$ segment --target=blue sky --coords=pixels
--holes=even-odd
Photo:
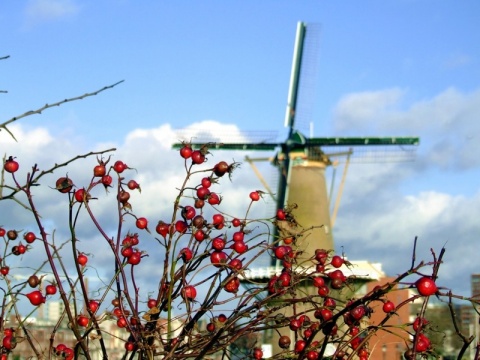
[[[381,263],[390,275],[404,271],[409,264],[414,236],[420,236],[419,255],[428,258],[430,246],[437,249],[447,243],[446,263],[442,272],[444,285],[467,294],[469,290],[469,273],[480,271],[476,254],[480,250],[478,213],[480,209],[478,139],[480,128],[480,52],[478,15],[480,6],[478,1],[365,1],[359,2],[291,1],[118,1],[31,0],[0,3],[1,55],[11,57],[0,63],[0,89],[9,91],[0,97],[3,120],[51,102],[93,91],[121,80],[125,82],[101,95],[46,111],[41,115],[24,119],[12,128],[21,140],[16,145],[0,133],[0,152],[15,152],[22,162],[53,161],[52,154],[65,157],[111,145],[119,149],[116,155],[134,163],[153,194],[170,185],[173,190],[179,163],[168,149],[173,137],[172,128],[182,128],[196,124],[220,137],[226,132],[264,130],[276,130],[281,141],[285,135],[283,124],[297,20],[321,24],[320,51],[312,120],[315,136],[421,136],[416,162],[405,164],[357,164],[350,167],[335,232],[336,245],[352,259],[366,259]],[[262,186],[244,165],[239,183],[248,191]],[[147,215],[153,219],[159,217],[158,202],[138,200]],[[223,155],[240,160],[244,153]]]

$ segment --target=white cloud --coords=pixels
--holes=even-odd
[[[368,259],[372,261],[381,260],[387,272],[393,275],[407,270],[410,265],[414,239],[418,235],[417,254],[417,263],[421,260],[432,261],[430,248],[438,254],[443,246],[447,248],[445,264],[441,266],[441,285],[459,290],[468,295],[468,275],[475,272],[475,253],[480,250],[479,243],[480,225],[477,218],[480,211],[480,190],[472,197],[450,194],[434,190],[406,195],[400,193],[397,186],[388,179],[388,171],[375,171],[370,177],[352,170],[350,173],[352,177],[345,192],[346,198],[340,210],[335,231],[336,246],[342,246],[351,259]],[[394,165],[390,165],[391,174],[396,173]],[[364,193],[364,183],[368,187]]]
[[[117,160],[123,161],[133,169],[124,172],[125,182],[133,178],[141,184],[142,192],[131,191],[132,213],[147,218],[154,237],[156,223],[160,220],[171,222],[172,212],[178,190],[185,178],[185,163],[177,151],[170,148],[177,135],[168,124],[152,129],[136,129],[130,132],[121,144],[108,144],[108,148],[114,145],[119,149],[111,155],[110,166]],[[10,128],[19,141],[13,142],[4,131],[0,133],[0,150],[16,157],[20,164],[20,168],[15,177],[22,183],[35,162],[42,169],[48,169],[58,162],[71,158],[83,152],[76,143],[70,143],[68,139],[54,139],[45,128],[26,128],[20,124],[14,124]],[[67,173],[78,188],[87,187],[91,180],[93,167],[97,164],[94,156],[77,161],[44,178],[41,186],[33,188],[34,200],[48,233],[59,244],[70,239],[68,223],[69,197],[54,190],[55,179]],[[212,191],[220,192],[223,197],[222,208],[226,213],[244,218],[250,201],[248,194],[253,190],[261,188],[259,181],[245,165],[234,173],[231,182],[226,175],[218,185],[212,185]],[[96,268],[104,280],[111,275],[111,259],[107,242],[98,232],[88,214],[83,209],[77,219],[78,250],[90,254],[89,265]],[[149,272],[139,272],[137,279],[142,285],[142,294],[157,286],[158,277],[151,274],[156,270],[160,276],[159,257],[164,256],[151,236],[136,229],[134,217],[127,217],[123,225],[122,235],[129,231],[140,232],[140,248],[148,250],[150,255],[144,261]],[[95,199],[89,202],[95,218],[110,237],[114,238],[117,232],[118,220],[115,190],[111,189],[107,195],[102,185],[91,191]],[[30,230],[38,232],[30,213],[12,201],[0,201],[0,225],[7,229]],[[41,242],[35,242],[31,250],[22,257],[8,257],[13,272],[29,274],[44,258]],[[198,170],[211,168],[217,162],[223,160],[232,163],[232,158],[243,159],[244,152],[213,151],[206,165],[198,166]],[[204,123],[197,123],[195,128],[205,128],[222,133],[240,134],[236,126],[209,122],[206,128]],[[260,200],[250,211],[249,217],[266,218],[265,208],[269,205]],[[193,205],[192,191],[187,191],[181,200],[180,205]],[[198,184],[201,177],[208,176],[209,172],[193,176],[189,186],[193,188]],[[208,219],[216,211],[207,206],[204,213]],[[12,185],[12,179],[6,175],[6,184]],[[64,253],[70,258],[71,250],[65,248]],[[96,277],[92,267],[89,271],[90,276]],[[19,199],[25,203],[25,196],[20,194]],[[29,268],[14,268],[27,264]],[[99,149],[101,145],[95,144],[92,148]]]
[[[402,89],[394,88],[380,91],[373,91],[349,94],[340,99],[336,107],[335,114],[335,123],[337,131],[348,131],[360,127],[364,130],[370,128],[370,125],[375,124],[372,120],[379,121],[381,116],[392,110],[392,106],[398,105],[398,103],[404,93]],[[382,126],[379,122],[377,125]]]
[[[75,0],[29,0],[26,5],[25,12],[26,22],[27,26],[32,26],[39,23],[57,20],[74,15],[80,10],[80,7]]]
[[[345,96],[338,103],[335,111],[336,117],[334,121],[338,135],[405,136],[418,136],[422,139],[417,163],[426,168],[434,166],[444,169],[455,169],[472,168],[480,165],[480,157],[476,156],[480,149],[480,143],[476,141],[480,134],[480,90],[467,93],[463,93],[454,88],[450,88],[431,98],[415,102],[406,107],[402,107],[401,101],[406,93],[396,88],[380,91],[356,93]]]
[[[415,163],[389,164],[353,165],[349,171],[335,231],[336,245],[344,247],[350,258],[364,258],[373,261],[381,259],[387,272],[393,275],[407,270],[411,258],[414,238],[418,235],[417,260],[431,260],[431,248],[438,253],[444,245],[447,250],[445,258],[449,260],[440,269],[442,285],[469,294],[468,275],[476,271],[474,254],[479,250],[478,237],[480,230],[477,219],[480,208],[480,189],[475,175],[480,163],[479,157],[480,145],[476,139],[480,133],[480,90],[465,93],[453,88],[449,88],[433,97],[405,104],[408,93],[395,88],[382,91],[366,92],[347,95],[338,102],[336,112],[337,135],[370,136],[420,136],[420,142]]]

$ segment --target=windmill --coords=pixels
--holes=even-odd
[[[277,151],[272,162],[279,170],[280,175],[276,199],[278,208],[283,208],[290,204],[299,204],[298,208],[294,214],[297,222],[304,228],[321,225],[313,229],[308,236],[298,244],[305,258],[312,256],[317,248],[334,249],[325,171],[326,167],[332,164],[331,156],[326,149],[349,149],[341,153],[348,155],[352,154],[352,148],[356,149],[367,146],[371,148],[387,147],[394,147],[402,152],[407,151],[420,143],[418,137],[307,137],[298,130],[297,111],[300,90],[303,84],[306,40],[309,28],[305,22],[299,22],[297,28],[285,121],[285,125],[288,129],[288,136],[284,142],[228,142],[216,143],[212,147],[225,150],[248,150]],[[199,147],[210,140],[197,137],[191,145]],[[182,144],[176,143],[173,148],[180,148]]]

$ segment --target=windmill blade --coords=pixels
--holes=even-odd
[[[315,95],[315,88],[318,71],[319,43],[320,26],[317,24],[307,24],[303,22],[298,22],[297,27],[293,57],[289,87],[284,125],[289,128],[290,133],[296,128],[307,129],[312,118],[312,111]]]
[[[205,145],[210,149],[233,150],[248,150],[267,151],[271,151],[282,145],[281,143],[226,143],[204,142],[191,142],[190,144],[195,148],[199,148]],[[183,143],[176,143],[171,146],[176,149],[183,147]]]
[[[171,146],[176,149],[183,147],[185,143],[191,144],[194,148],[199,148],[207,144],[209,148],[229,150],[247,150],[270,151],[275,149],[282,144],[274,141],[277,137],[278,131],[241,131],[235,128],[235,131],[229,131],[228,133],[216,132],[208,132],[203,129],[191,128],[174,130],[178,142]]]
[[[346,146],[375,145],[419,145],[419,141],[420,141],[418,137],[364,137],[360,138],[352,137],[324,137],[320,138],[306,138],[306,147],[321,146]]]
[[[294,50],[288,95],[286,112],[285,119],[285,127],[288,127],[293,130],[296,107],[298,92],[299,83],[304,41],[306,30],[306,25],[302,22],[298,22],[297,27],[296,36]]]

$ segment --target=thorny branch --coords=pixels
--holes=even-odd
[[[74,97],[65,99],[54,103],[48,104],[48,103],[41,107],[35,110],[28,111],[20,115],[14,117],[1,124],[0,125],[0,132],[2,128],[3,129],[8,132],[13,139],[17,141],[15,137],[11,131],[6,126],[22,118],[32,115],[37,114],[41,114],[45,110],[54,107],[60,106],[66,103],[70,102],[84,99],[88,97],[94,96],[104,91],[112,88],[124,82],[124,79],[111,85],[105,86],[99,90]]]

